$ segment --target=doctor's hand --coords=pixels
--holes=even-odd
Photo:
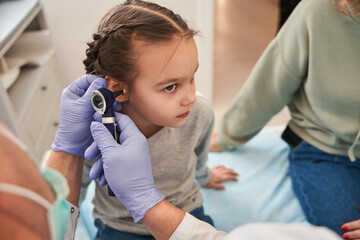
[[[88,160],[97,157],[101,152],[101,155],[94,164],[90,172],[90,179],[100,178],[104,173],[107,183],[116,196],[128,210],[136,222],[142,219],[147,211],[162,200],[164,199],[164,195],[158,192],[155,185],[152,173],[152,169],[148,144],[146,139],[128,116],[115,112],[115,117],[120,129],[120,145],[116,142],[111,134],[104,125],[98,122],[92,122],[90,127],[94,142],[85,152],[85,156]]]
[[[341,230],[345,231],[344,236],[343,234],[343,239],[360,239],[360,220],[354,220],[356,221],[349,222],[344,224],[341,228]]]
[[[91,104],[91,97],[92,91],[106,86],[106,80],[94,75],[83,75],[62,91],[60,110],[60,124],[55,136],[55,138],[52,147],[55,151],[62,151],[76,155],[83,156],[86,149],[91,143],[92,139],[90,131],[90,125],[93,120],[93,115],[95,112]]]

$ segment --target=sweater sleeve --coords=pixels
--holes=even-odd
[[[198,183],[202,186],[206,184],[211,178],[211,171],[207,165],[209,146],[214,125],[215,120],[213,111],[210,105],[206,100],[206,105],[200,107],[203,114],[203,120],[205,123],[202,129],[202,132],[195,148],[195,152],[197,156],[196,175],[196,179]]]
[[[300,3],[276,37],[268,46],[254,67],[244,85],[237,95],[221,120],[219,125],[217,143],[220,149],[227,150],[235,147],[248,141],[260,131],[272,117],[291,101],[294,94],[301,85],[303,80],[307,76],[308,56],[308,36],[306,26],[305,16],[302,10],[302,3]]]

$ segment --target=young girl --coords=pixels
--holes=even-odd
[[[115,99],[123,105],[121,112],[129,116],[148,140],[151,156],[155,184],[159,191],[165,195],[167,200],[176,206],[200,219],[212,224],[211,218],[205,214],[202,207],[203,199],[201,195],[199,185],[217,189],[224,189],[220,182],[228,180],[236,180],[236,173],[222,166],[210,170],[206,165],[209,144],[214,121],[213,112],[207,100],[201,96],[196,96],[195,89],[194,75],[198,67],[197,49],[193,38],[196,32],[190,29],[180,16],[165,8],[152,3],[135,0],[130,0],[110,10],[102,19],[97,32],[93,36],[94,41],[88,44],[87,57],[84,62],[87,73],[93,73],[106,79],[108,89],[115,91],[123,90],[123,94]],[[96,238],[101,239],[107,238],[122,239],[153,239],[143,225],[134,223],[132,217],[121,203],[116,198],[108,196],[107,188],[100,187],[97,182],[95,197],[93,201],[95,222],[98,232]],[[88,172],[91,165],[87,164],[84,172]],[[88,180],[84,179],[84,188],[88,184]]]

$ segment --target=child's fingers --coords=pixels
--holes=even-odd
[[[225,174],[219,175],[218,180],[217,178],[218,182],[222,182],[231,180],[233,181],[237,181],[237,176],[232,174],[227,173]]]
[[[231,175],[238,176],[238,172],[237,174],[234,170],[224,167],[225,166],[218,166],[217,169],[217,171],[221,174]]]
[[[226,174],[225,177],[226,180],[225,181],[229,180],[236,181],[237,181],[237,175],[231,174]]]
[[[225,171],[229,174],[236,176],[238,176],[238,173],[231,169],[227,169],[227,171]]]
[[[223,184],[212,182],[214,183],[209,184],[209,186],[207,187],[219,190],[224,190],[225,189],[224,185],[221,185]]]

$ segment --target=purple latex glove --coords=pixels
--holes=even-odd
[[[93,116],[95,112],[91,104],[91,95],[93,90],[105,87],[107,83],[105,79],[99,77],[94,75],[83,75],[62,91],[60,110],[60,124],[55,136],[55,138],[52,147],[55,151],[62,151],[83,157],[86,149],[93,141],[90,131],[90,125],[93,120]],[[118,110],[118,107],[114,108]]]
[[[103,171],[108,184],[117,197],[128,210],[132,216],[135,222],[140,221],[148,210],[165,198],[156,188],[153,177],[149,149],[147,141],[143,134],[139,130],[128,116],[119,113],[115,113],[116,120],[119,126],[121,132],[120,137],[120,145],[116,142],[111,134],[104,125],[98,122],[91,123],[91,132],[95,142],[86,150],[85,155],[86,159],[92,159],[99,155],[100,151],[102,156],[95,162],[90,172],[90,178],[95,179],[101,177]]]

